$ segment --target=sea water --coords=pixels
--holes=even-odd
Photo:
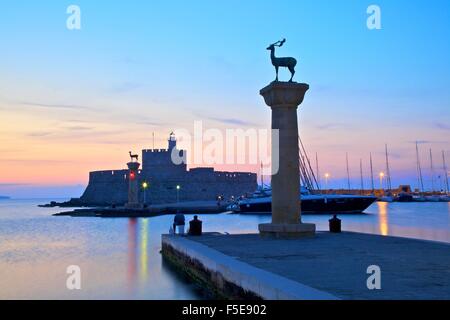
[[[38,200],[0,200],[0,299],[199,299],[203,297],[197,287],[186,280],[163,261],[160,254],[162,233],[167,233],[173,220],[173,215],[142,219],[112,218],[87,218],[53,217],[52,214],[65,210],[58,208],[38,208],[37,204],[48,203],[48,198]],[[389,203],[377,202],[367,209],[365,215],[341,215],[343,230],[437,241],[450,243],[450,203]],[[256,233],[258,224],[270,222],[270,216],[223,214],[216,215],[200,215],[205,232],[212,231],[234,233]],[[79,266],[81,271],[81,290],[69,290],[66,283],[68,277],[67,270],[68,266]],[[327,230],[329,215],[309,215],[303,217],[303,221],[316,223],[318,230]],[[193,216],[187,215],[185,220],[190,221]]]

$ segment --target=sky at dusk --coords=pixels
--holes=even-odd
[[[135,1],[44,1],[2,0],[0,14],[0,194],[16,197],[79,197],[87,182],[89,171],[124,168],[130,151],[152,148],[154,131],[156,148],[165,148],[170,131],[182,128],[191,130],[195,121],[201,120],[205,129],[250,128],[270,128],[270,112],[258,91],[274,79],[274,72],[266,46],[285,37],[288,42],[276,51],[278,56],[294,56],[299,60],[295,81],[308,83],[311,87],[299,111],[300,135],[312,159],[318,152],[321,173],[330,172],[330,187],[346,186],[345,152],[349,153],[350,171],[353,185],[359,188],[359,160],[363,158],[365,182],[369,186],[368,157],[372,151],[375,173],[384,170],[384,144],[389,144],[392,185],[407,184],[417,187],[415,141],[419,143],[426,187],[430,188],[429,149],[433,151],[437,183],[442,175],[442,150],[450,163],[450,4],[449,0],[383,1],[344,0],[340,1],[319,0]],[[380,5],[382,30],[368,30],[366,8],[372,4]],[[81,7],[81,30],[68,30],[66,9],[71,3]],[[237,165],[230,169],[258,171],[257,167]],[[280,78],[289,79],[288,71],[281,70]]]

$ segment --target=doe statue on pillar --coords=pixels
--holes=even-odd
[[[279,67],[284,67],[288,68],[291,73],[291,77],[289,81],[289,82],[293,82],[293,78],[295,74],[295,68],[297,64],[297,60],[295,58],[289,57],[276,57],[275,54],[275,47],[282,47],[286,41],[286,39],[277,42],[270,45],[267,49],[267,50],[271,51],[271,59],[272,63],[275,68],[276,72],[276,77],[275,81],[278,81],[278,77]]]
[[[139,159],[139,155],[135,154],[132,154],[131,150],[130,152],[129,150],[129,153],[130,157],[132,163],[134,159],[136,161],[137,163]]]
[[[304,83],[297,83],[292,81],[297,61],[293,58],[276,58],[274,54],[275,46],[282,46],[286,40],[285,39],[272,45],[267,49],[272,51],[272,62],[277,71],[277,79],[264,88],[260,92],[266,103],[272,110],[272,130],[278,131],[279,142],[272,141],[272,170],[278,166],[278,171],[272,173],[271,185],[272,189],[272,222],[268,224],[259,224],[259,231],[262,236],[271,236],[283,238],[295,238],[315,234],[315,224],[302,223],[301,214],[300,181],[299,156],[297,112],[298,107],[303,101],[306,93],[309,89],[309,85]],[[287,67],[291,72],[292,76],[289,82],[278,82],[278,67]]]
[[[129,182],[128,191],[128,201],[125,207],[129,209],[140,209],[141,205],[139,201],[139,170],[140,164],[138,161],[138,155],[134,154],[130,150],[129,154],[131,159],[127,164],[128,168],[128,178]]]

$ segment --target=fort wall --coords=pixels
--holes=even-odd
[[[177,202],[177,194],[176,185],[180,186],[179,195],[179,201],[214,200],[220,195],[227,199],[233,196],[238,197],[247,193],[253,192],[257,187],[257,176],[253,173],[216,172],[212,169],[204,170],[195,169],[188,171],[181,175],[148,174],[144,171],[141,171],[137,178],[140,184],[144,181],[149,182],[149,188],[145,191],[146,195],[147,203],[152,204],[174,203]],[[89,176],[89,184],[80,199],[85,205],[121,205],[127,203],[128,187],[128,183],[127,170],[110,170],[106,171],[101,171],[91,172]],[[142,202],[144,190],[140,190],[140,197]]]
[[[172,150],[179,152],[180,157],[187,154],[185,150],[176,150],[176,138],[172,134],[169,141],[169,149],[158,149],[142,150],[142,170],[139,170],[137,178],[140,186],[145,181],[150,185],[146,191],[146,199],[148,204],[177,203],[177,193],[180,201],[214,200],[220,195],[227,199],[233,196],[238,197],[257,189],[257,177],[255,173],[239,172],[217,172],[212,168],[195,168],[188,171],[185,163],[178,165],[174,164],[171,157]],[[84,205],[122,205],[128,202],[128,169],[118,170],[97,171],[89,173],[89,184],[80,199]],[[140,189],[139,198],[143,202],[144,189]],[[180,186],[178,193],[176,186]]]
[[[151,172],[155,175],[159,174],[164,175],[178,175],[183,174],[187,171],[187,167],[185,163],[177,165],[173,163],[171,156],[173,151],[164,149],[151,149],[149,150],[142,150],[142,170],[146,172]],[[176,150],[179,152],[179,156],[182,157],[185,155],[186,151],[182,150]]]
[[[176,187],[180,186],[178,193],[179,201],[214,200],[220,195],[227,199],[233,197],[238,197],[255,191],[257,187],[257,176],[253,173],[244,173],[216,172],[212,171],[199,173],[189,171],[181,176],[172,176],[168,178],[161,179],[152,175],[146,176],[144,172],[141,178],[149,182],[150,186],[147,192],[146,198],[151,201],[152,204],[173,203],[177,202],[177,191]]]
[[[90,172],[89,177],[89,182],[87,187],[80,199],[84,203],[88,205],[100,205],[123,204],[127,202],[128,192],[128,170],[114,170]]]

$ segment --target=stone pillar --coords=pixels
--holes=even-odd
[[[140,165],[140,163],[136,162],[128,162],[127,165],[129,170],[128,175],[129,184],[128,195],[128,203],[126,204],[126,208],[132,209],[136,209],[141,208],[141,204],[139,202],[139,191],[138,176],[138,172]]]
[[[272,191],[272,223],[259,225],[259,231],[262,236],[271,236],[283,238],[295,238],[307,235],[313,235],[315,232],[315,224],[303,224],[301,220],[299,153],[297,110],[298,106],[302,103],[306,92],[310,88],[307,84],[283,82],[274,82],[261,90],[260,93],[264,98],[266,103],[272,110],[272,129],[279,129],[279,144],[272,143],[272,166],[278,161],[278,172],[273,172],[271,183]],[[280,152],[273,152],[278,147]]]

